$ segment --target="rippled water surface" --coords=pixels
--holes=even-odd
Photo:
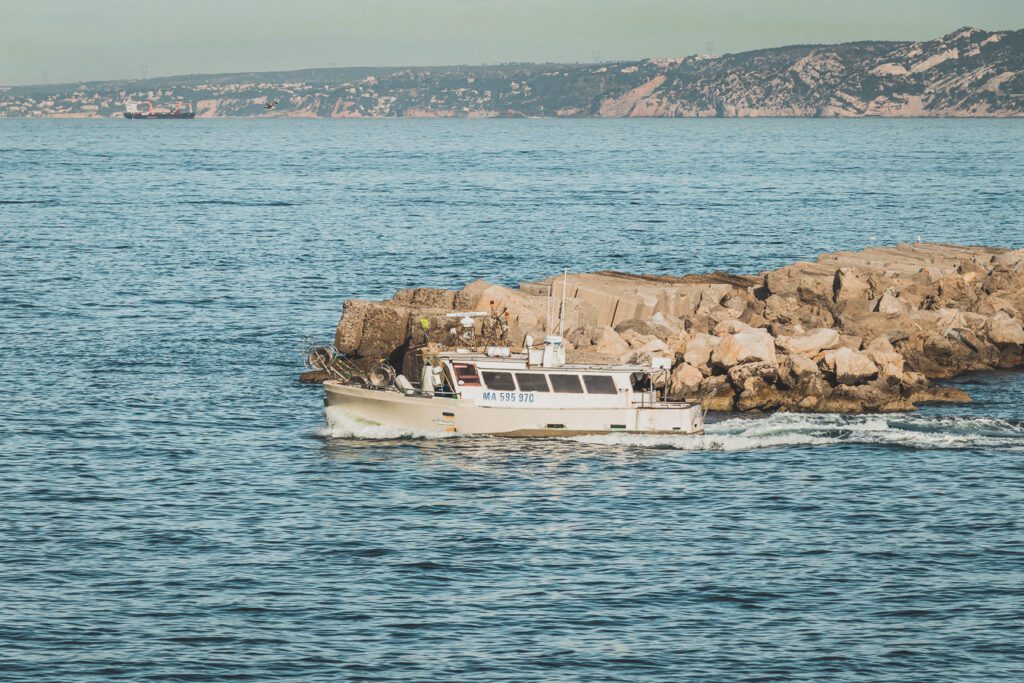
[[[918,239],[1024,247],[1024,131],[1013,121],[0,121],[0,678],[6,681],[217,680],[665,680],[963,681],[1024,679],[1024,412],[1024,383],[1018,373],[978,374],[959,381],[977,400],[971,407],[931,407],[912,415],[721,417],[703,437],[592,437],[575,439],[413,438],[378,429],[323,429],[318,388],[297,385],[300,337],[330,337],[345,297],[386,297],[402,286],[459,286],[478,276],[508,284],[569,269],[677,273],[719,269],[753,273],[826,250]]]

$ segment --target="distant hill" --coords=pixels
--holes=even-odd
[[[279,72],[176,76],[143,80],[9,87],[0,87],[0,117],[105,117],[121,115],[125,99],[152,100],[159,105],[185,100],[195,104],[200,117],[290,116],[295,117],[635,117],[878,116],[995,117],[1024,116],[1024,30],[995,32],[966,27],[935,40],[920,42],[871,41],[833,45],[799,45],[733,54],[590,64],[511,64],[495,66],[334,68]],[[264,104],[277,101],[276,107],[268,110]]]

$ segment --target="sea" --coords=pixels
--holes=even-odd
[[[606,436],[541,440],[426,435],[353,425],[326,430],[319,387],[300,385],[302,339],[331,340],[346,298],[386,298],[405,286],[458,288],[478,277],[506,285],[560,273],[611,269],[636,273],[759,272],[830,251],[918,241],[1024,247],[1024,127],[1008,120],[0,120],[0,679],[6,682],[90,681],[1024,681],[1024,382],[1017,372],[980,373],[952,381],[974,397],[972,405],[927,407],[911,414],[715,416],[704,436]]]

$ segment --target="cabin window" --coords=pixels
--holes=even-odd
[[[557,393],[583,393],[583,388],[578,375],[558,374],[550,374],[549,376],[553,390]]]
[[[615,383],[612,377],[607,375],[584,375],[583,380],[588,393],[593,394],[611,394],[613,395],[618,393]]]
[[[511,373],[505,372],[497,372],[483,371],[483,378],[487,388],[499,391],[515,391],[517,387]]]
[[[452,365],[458,385],[463,386],[480,386],[480,379],[475,364],[459,363],[453,363]]]
[[[547,380],[544,374],[538,373],[516,373],[515,378],[519,386],[520,391],[545,392],[550,392]]]

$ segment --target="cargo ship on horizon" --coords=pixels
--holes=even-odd
[[[138,102],[129,100],[125,102],[125,110],[123,116],[128,119],[194,119],[196,114],[190,102],[181,102],[175,103],[173,109],[157,109],[150,100]]]

